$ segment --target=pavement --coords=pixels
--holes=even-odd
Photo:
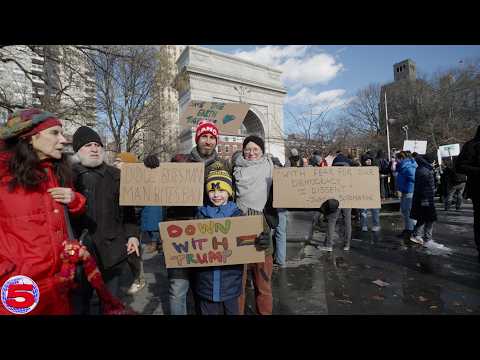
[[[471,202],[467,201],[460,211],[445,211],[439,202],[437,207],[438,221],[434,224],[433,237],[440,247],[430,249],[419,245],[406,246],[396,235],[403,229],[403,222],[399,212],[381,208],[381,230],[377,232],[361,232],[358,222],[352,222],[353,231],[350,251],[344,251],[340,246],[342,242],[337,239],[338,246],[331,252],[322,251],[317,245],[323,242],[326,223],[321,223],[319,227],[311,228],[311,215],[306,212],[290,212],[288,219],[287,260],[286,267],[274,270],[272,285],[274,302],[273,313],[277,315],[312,315],[327,314],[331,315],[370,314],[480,314],[480,268],[473,238],[473,211]],[[124,295],[123,300],[140,314],[153,315],[168,314],[168,281],[162,253],[144,254],[144,267],[147,286],[135,295]],[[253,289],[247,287],[247,314],[255,314]],[[125,274],[123,284],[125,291],[131,282],[131,275]],[[193,313],[192,299],[189,298],[189,309]]]

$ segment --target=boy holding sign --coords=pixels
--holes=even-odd
[[[226,266],[220,266],[200,268],[195,268],[194,279],[194,286],[195,292],[199,299],[199,307],[202,315],[239,315],[239,297],[242,291],[242,278],[244,265],[228,265]],[[206,187],[210,204],[198,208],[197,218],[201,219],[234,217],[244,215],[234,202],[228,199],[233,197],[232,182],[232,178],[226,170],[220,169],[209,172],[206,183]],[[268,246],[268,238],[263,233],[256,239],[257,251],[265,250]]]

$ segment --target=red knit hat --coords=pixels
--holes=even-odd
[[[204,120],[199,122],[196,129],[195,142],[198,143],[198,139],[203,135],[208,133],[214,136],[218,142],[219,135],[219,131],[216,125],[213,123],[209,121]]]
[[[31,109],[21,110],[16,112],[10,116],[5,124],[0,127],[0,139],[5,140],[16,137],[27,138],[38,133],[39,132],[53,126],[62,126],[61,121],[53,114],[40,109],[32,108]]]

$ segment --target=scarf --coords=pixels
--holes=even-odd
[[[94,259],[88,252],[85,247],[76,240],[69,240],[68,244],[72,245],[72,249],[67,251],[65,248],[60,257],[62,261],[60,272],[55,275],[56,282],[62,291],[67,292],[78,285],[74,281],[75,274],[77,263],[81,263],[86,276],[90,284],[96,291],[102,305],[102,314],[107,315],[135,315],[136,313],[121,302],[120,300],[113,296],[106,286]],[[80,255],[80,249],[84,250]]]
[[[242,156],[237,157],[235,160],[235,167],[233,173],[235,181],[237,205],[242,211],[246,213],[248,208],[259,211],[263,211],[268,198],[269,193],[272,183],[273,164],[270,158],[264,155],[258,160],[247,160]]]
[[[208,157],[206,158],[201,155],[198,151],[197,147],[194,147],[191,151],[190,155],[193,161],[196,162],[204,162],[206,167],[217,160],[217,153],[215,149],[212,154]]]

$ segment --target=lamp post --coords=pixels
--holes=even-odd
[[[408,140],[408,125],[404,125],[403,127],[402,125],[402,130],[405,131],[406,140]]]
[[[387,103],[387,99],[386,90],[385,92],[385,113],[386,129],[387,141],[388,159],[390,159],[391,155],[390,151],[390,147],[389,128],[389,124]]]

